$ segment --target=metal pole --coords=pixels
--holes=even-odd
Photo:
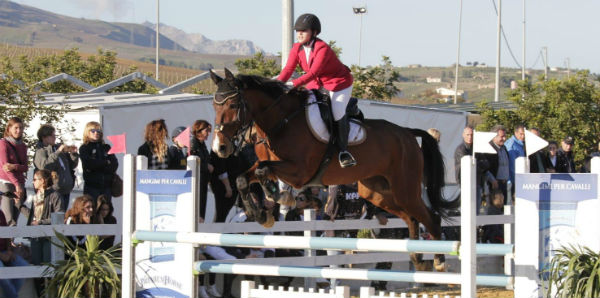
[[[496,71],[495,90],[495,94],[494,101],[497,102],[499,101],[500,87],[500,61],[501,53],[500,55],[501,47],[501,6],[502,0],[498,0],[498,5],[497,28],[497,46],[496,67]]]
[[[160,45],[159,38],[159,25],[160,21],[159,14],[159,4],[160,0],[156,0],[157,17],[156,30],[156,56],[155,60],[156,64],[156,68],[155,79],[159,81],[159,49]]]
[[[543,46],[544,52],[544,61],[545,69],[544,67],[545,80],[549,79],[548,78],[548,50],[546,46],[544,48]]]
[[[458,82],[458,71],[459,67],[460,51],[461,31],[462,18],[462,14],[463,0],[460,0],[459,22],[458,31],[458,38],[457,53],[456,66],[455,70],[454,99],[454,104],[457,104],[457,100]]]
[[[522,80],[525,80],[526,74],[525,75],[526,69],[526,8],[525,3],[526,5],[526,0],[523,0],[523,8],[522,6],[523,12],[523,29],[522,27],[523,32],[522,36],[523,40],[522,51]]]
[[[293,28],[293,0],[282,0],[282,44],[281,61],[281,65],[282,69],[286,65],[288,57],[292,47],[294,39]]]
[[[361,59],[362,41],[362,31],[363,17],[363,13],[360,13],[360,21],[359,38],[359,45],[358,62],[358,66],[362,65],[361,64]]]

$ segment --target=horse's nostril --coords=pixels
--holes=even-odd
[[[223,152],[223,154],[226,150],[226,146],[224,145],[220,145],[219,148],[219,152]]]

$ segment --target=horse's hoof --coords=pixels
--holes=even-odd
[[[262,226],[266,228],[270,228],[274,226],[275,220],[273,216],[270,212],[267,212],[265,221],[262,224]]]
[[[247,189],[248,187],[247,179],[244,177],[238,177],[236,180],[236,185],[238,190],[242,191]]]
[[[446,269],[445,256],[443,255],[439,256],[438,258],[438,256],[434,257],[434,260],[433,265],[436,271],[441,272],[445,272],[447,268]]]
[[[264,177],[268,175],[268,172],[269,168],[267,167],[260,167],[255,169],[255,175],[258,177]]]
[[[414,263],[416,271],[432,271],[433,269],[433,261],[431,260],[426,260],[419,263]]]
[[[284,191],[280,193],[278,203],[283,206],[287,206],[292,207],[292,208],[296,206],[296,202],[294,198],[289,191]]]
[[[446,272],[447,268],[446,267],[446,263],[444,262],[440,262],[436,260],[434,260],[433,265],[436,271],[439,272]]]

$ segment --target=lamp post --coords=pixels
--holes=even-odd
[[[160,4],[160,0],[156,0],[157,17],[156,30],[156,56],[155,60],[156,64],[156,68],[155,79],[159,81],[159,49],[160,45],[159,38],[159,33],[160,15],[159,10]]]
[[[355,15],[356,14],[360,15],[360,23],[359,42],[358,62],[359,67],[361,64],[361,57],[362,37],[362,25],[363,13],[364,15],[367,11],[366,7],[353,7],[353,11]]]

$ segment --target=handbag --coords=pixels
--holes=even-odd
[[[122,196],[123,192],[123,181],[119,175],[115,173],[114,173],[111,185],[111,193],[112,197],[118,197]]]

